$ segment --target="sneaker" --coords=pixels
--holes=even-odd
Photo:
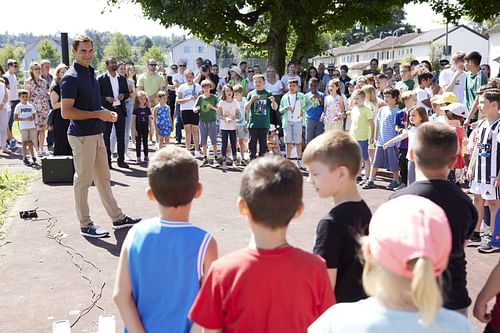
[[[201,163],[200,167],[205,167],[209,165],[208,158],[206,157],[204,157],[202,164]]]
[[[37,159],[34,157],[32,157],[32,161],[31,165],[37,165]]]
[[[472,236],[467,245],[468,246],[472,247],[479,246],[481,245],[482,239],[478,232],[474,232]]]
[[[361,178],[363,179],[359,182],[358,183],[359,186],[362,186],[367,183],[365,182],[368,182],[368,178],[363,178],[365,179]]]
[[[499,251],[500,251],[500,248],[492,245],[491,242],[491,240],[483,242],[478,248],[477,247],[479,253],[493,253]]]
[[[361,176],[357,176],[356,179],[356,181],[359,185],[362,181],[363,183],[363,177]]]
[[[225,158],[222,162],[222,169],[224,173],[226,172],[228,168],[227,167],[227,162]]]
[[[125,217],[117,221],[113,222],[113,229],[119,229],[123,228],[130,227],[136,224],[142,220],[141,218],[132,218],[128,216],[125,216]]]
[[[481,236],[489,234],[490,230],[490,227],[483,221],[482,221],[480,229],[480,234]]]
[[[117,164],[120,168],[129,168],[129,166],[126,162],[122,161],[118,161]]]
[[[149,157],[147,156],[144,157],[144,162],[149,162]]]
[[[303,165],[302,166],[302,162],[301,160],[297,160],[297,167],[302,170],[303,170],[305,169]]]
[[[44,156],[43,152],[39,151],[37,154],[38,157],[43,157]]]
[[[398,181],[392,180],[390,184],[386,186],[387,191],[388,190],[392,190],[393,191],[400,186],[400,183]]]
[[[142,159],[139,157],[137,157],[136,160],[137,163],[142,163]]]
[[[201,153],[200,152],[200,151],[195,150],[195,151],[194,155],[196,159],[201,159],[202,157]]]
[[[368,180],[363,184],[362,189],[372,189],[376,188],[376,186],[372,180]]]
[[[10,142],[8,147],[11,149],[15,149],[17,145],[17,141],[16,139],[12,139]]]
[[[82,236],[94,238],[101,238],[109,236],[109,232],[106,231],[100,228],[100,227],[93,223],[92,223],[87,226],[88,227],[81,228],[80,233]]]
[[[25,165],[30,165],[31,164],[29,160],[26,158],[25,159],[24,157],[23,162]]]
[[[1,151],[2,153],[9,154],[11,153],[11,150],[10,150],[5,147],[3,147]]]

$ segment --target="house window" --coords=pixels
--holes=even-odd
[[[205,47],[203,46],[198,46],[198,53],[205,53]]]
[[[184,53],[191,53],[191,47],[189,46],[184,46]]]
[[[356,62],[359,62],[359,55],[356,55]]]
[[[412,48],[410,48],[410,54],[412,54]]]

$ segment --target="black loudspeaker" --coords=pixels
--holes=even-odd
[[[74,171],[73,156],[50,156],[42,159],[42,179],[45,184],[56,183],[72,183],[73,181]]]

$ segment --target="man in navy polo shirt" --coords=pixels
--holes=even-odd
[[[103,133],[105,126],[105,122],[117,122],[117,113],[103,108],[101,104],[100,88],[91,65],[93,56],[93,42],[88,36],[77,36],[73,41],[72,50],[75,60],[62,79],[61,84],[62,105],[61,110],[63,119],[70,119],[70,125],[68,131],[68,139],[73,151],[75,171],[74,184],[74,191],[75,207],[81,230],[80,234],[87,237],[99,238],[108,236],[109,232],[103,230],[91,220],[88,203],[88,189],[94,181],[106,211],[113,221],[113,230],[131,226],[139,222],[140,218],[136,219],[126,216],[118,206],[111,189],[110,182],[110,173],[108,165],[106,148],[103,138]]]

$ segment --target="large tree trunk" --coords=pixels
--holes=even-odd
[[[316,42],[318,37],[317,28],[313,26],[309,26],[308,28],[296,28],[295,30],[297,34],[297,39],[292,56],[291,61],[297,64],[301,64],[305,56],[310,53],[309,51],[316,49]]]
[[[272,9],[270,26],[267,40],[268,60],[268,64],[274,66],[281,77],[285,70],[286,47],[288,30],[288,20],[286,19],[286,15],[281,15],[282,9],[284,4],[280,1],[275,1],[276,5]]]

